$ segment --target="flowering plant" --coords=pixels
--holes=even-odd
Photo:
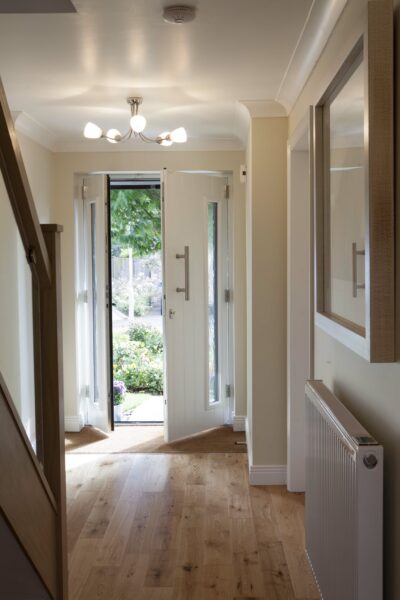
[[[125,392],[126,394],[126,387],[124,382],[119,380],[114,380],[113,385],[113,401],[114,405],[118,405],[123,403],[124,397]]]

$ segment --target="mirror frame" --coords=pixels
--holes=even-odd
[[[394,183],[393,54],[393,11],[392,0],[373,0],[367,4],[367,24],[363,36],[359,39],[331,82],[320,100],[314,108],[314,130],[313,134],[314,158],[315,243],[315,322],[317,326],[370,362],[395,362],[395,246]],[[365,329],[326,310],[326,273],[327,245],[330,241],[326,225],[330,190],[326,182],[330,167],[330,144],[325,115],[332,100],[345,85],[360,64],[364,66],[365,95],[364,108],[364,122],[365,126],[364,147],[366,183],[365,196]]]

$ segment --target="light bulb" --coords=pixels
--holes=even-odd
[[[95,124],[91,122],[88,122],[85,127],[84,130],[84,137],[88,138],[89,139],[98,139],[102,137],[103,133],[101,128]]]
[[[185,143],[187,140],[187,135],[186,131],[183,127],[179,127],[171,132],[170,134],[170,138],[172,142],[179,143]]]
[[[132,129],[135,133],[141,133],[144,129],[146,125],[146,120],[144,116],[137,114],[131,117],[130,121],[130,125]]]
[[[118,143],[121,139],[121,134],[117,129],[113,128],[107,131],[106,136],[107,141],[109,141],[111,143]]]

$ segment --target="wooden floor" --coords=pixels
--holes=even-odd
[[[128,426],[124,425],[116,427],[114,432],[106,433],[93,427],[85,427],[78,433],[65,433],[65,444],[66,452],[85,453],[174,453],[225,453],[246,452],[246,447],[235,442],[245,442],[245,432],[236,432],[229,426],[224,426],[213,428],[168,444],[164,442],[164,426]]]
[[[149,454],[79,455],[69,454],[67,458],[69,554],[70,566],[70,600],[246,600],[317,600],[319,596],[304,553],[303,508],[303,494],[287,494],[284,487],[248,487],[246,454]]]

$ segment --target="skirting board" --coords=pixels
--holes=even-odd
[[[237,432],[246,430],[246,416],[237,415],[233,415],[233,430]]]
[[[77,416],[65,416],[64,419],[64,426],[65,432],[80,432],[83,426],[83,423],[81,418],[78,414]]]
[[[287,479],[287,465],[249,465],[249,481],[250,485],[286,485]]]

